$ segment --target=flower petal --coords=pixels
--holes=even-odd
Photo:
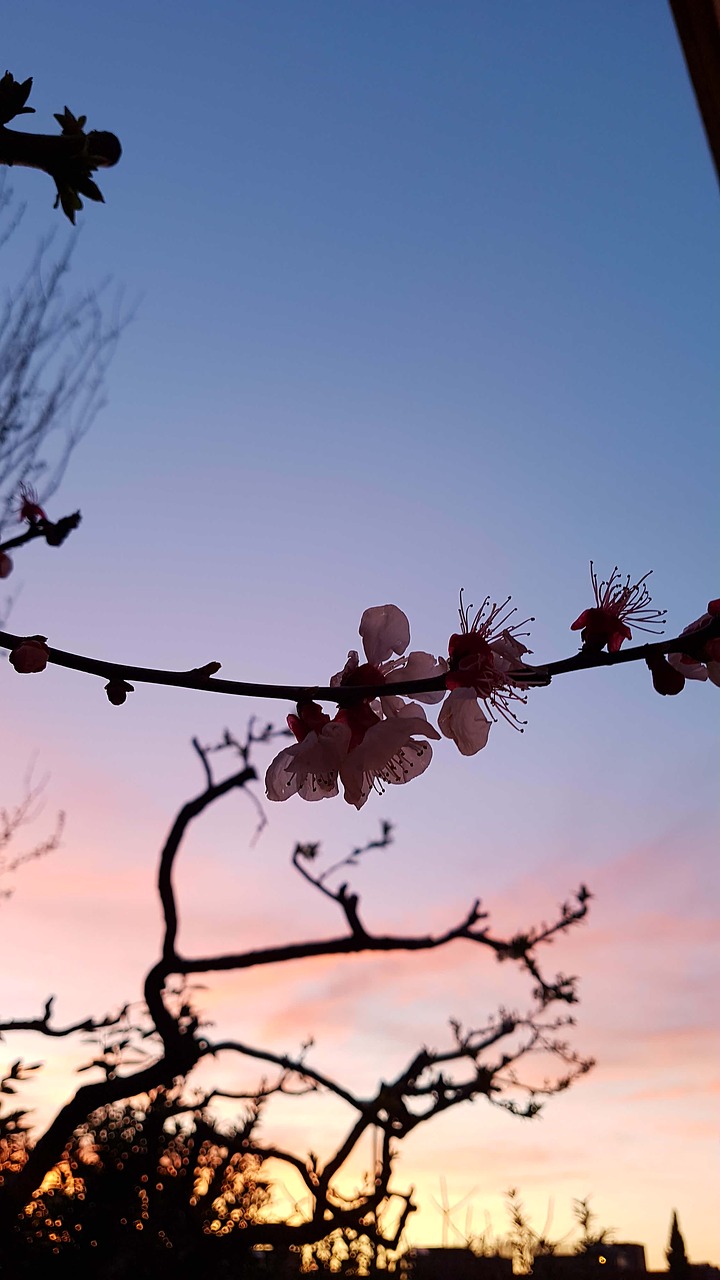
[[[310,731],[303,740],[281,751],[269,767],[266,776],[266,793],[269,800],[284,800],[297,793],[305,800],[317,800],[330,797],[338,794],[338,773],[341,762],[347,754],[351,733],[350,728],[344,723],[332,721],[319,732]]]
[[[265,778],[266,796],[270,801],[284,801],[297,792],[298,788],[298,782],[297,775],[288,767],[292,765],[293,753],[297,750],[295,745],[282,750],[273,760],[267,770]]]
[[[365,802],[374,783],[380,786],[404,784],[425,771],[432,757],[432,749],[426,738],[440,739],[439,732],[425,720],[423,709],[414,704],[403,704],[401,710],[390,718],[381,721],[368,730],[360,744],[348,753],[340,767],[340,776],[344,786],[346,801],[359,809]],[[416,741],[413,735],[421,736],[423,741]]]
[[[418,680],[435,677],[444,674],[448,668],[448,664],[446,660],[421,651],[412,651],[404,661],[393,665],[391,669],[385,673],[385,679],[388,684],[402,680]],[[426,704],[431,705],[442,701],[445,695],[445,690],[439,690],[434,692],[416,693],[412,696]]]
[[[688,656],[681,653],[672,653],[668,655],[668,661],[670,665],[687,679],[705,681],[708,677],[708,672],[705,665]]]
[[[468,756],[474,755],[486,745],[492,723],[485,715],[478,702],[474,689],[461,687],[454,690],[447,696],[438,718],[438,725],[443,735],[454,740],[461,754]]]
[[[366,609],[361,618],[359,630],[367,660],[376,666],[389,659],[392,654],[402,655],[410,642],[410,629],[407,617],[399,607],[390,604]]]

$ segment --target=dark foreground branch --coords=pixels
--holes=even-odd
[[[48,646],[48,661],[52,664],[98,677],[108,682],[123,681],[198,690],[236,696],[300,702],[313,701],[339,703],[347,700],[349,690],[343,686],[288,685],[218,679],[214,674],[222,665],[215,661],[184,671],[151,668],[93,658]],[[507,674],[507,679],[528,686],[546,686],[554,676],[577,671],[609,667],[651,659],[655,656],[676,653],[693,655],[702,651],[707,642],[720,636],[720,615],[691,635],[683,635],[610,653],[593,649],[583,649],[568,658],[544,664],[529,665]],[[447,687],[445,674],[429,678],[353,687],[352,693],[354,700],[363,701],[387,695],[389,686],[394,696],[443,691]],[[29,638],[0,630],[0,646],[13,650]]]

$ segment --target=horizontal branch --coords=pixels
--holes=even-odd
[[[181,671],[145,667],[93,658],[48,646],[48,660],[52,664],[96,676],[106,681],[127,681],[198,690],[236,696],[303,702],[311,700],[334,703],[347,702],[348,687],[278,684],[221,679],[205,673],[212,666],[216,671],[219,665],[212,662],[203,666]],[[529,665],[507,673],[507,679],[527,685],[548,685],[553,676],[581,670],[608,667],[636,661],[645,661],[654,655],[680,652],[692,655],[699,653],[708,641],[720,635],[720,615],[705,627],[690,634],[633,647],[613,653],[584,648],[570,657],[545,664]],[[352,687],[352,698],[359,701],[387,695],[389,687],[394,696],[441,691],[447,687],[444,675],[418,680],[394,681],[390,687],[386,683]],[[28,638],[0,630],[0,646],[13,650]]]
[[[490,948],[500,960],[514,960],[523,965],[539,983],[547,998],[574,1002],[574,980],[560,977],[553,983],[547,983],[542,979],[532,954],[536,946],[584,919],[588,910],[589,893],[582,887],[577,896],[577,907],[563,907],[561,919],[551,927],[518,935],[508,941],[492,937],[487,928],[475,928],[478,920],[484,919],[479,900],[474,903],[463,920],[457,925],[438,935],[429,934],[404,936],[372,934],[363,927],[336,938],[287,944],[231,954],[189,958],[178,955],[164,957],[163,972],[187,975],[205,972],[239,971],[259,966],[333,955],[381,952],[412,952],[435,950],[457,940],[471,941]]]
[[[283,1071],[297,1075],[333,1093],[355,1109],[362,1110],[365,1104],[342,1086],[325,1075],[306,1065],[302,1059],[292,1059],[286,1055],[280,1054],[246,1045],[236,1039],[206,1044],[202,1050],[203,1056],[215,1056],[222,1052],[232,1052],[280,1067]]]
[[[116,1014],[108,1015],[101,1019],[87,1018],[63,1027],[53,1027],[50,1022],[55,996],[50,996],[47,1001],[42,1016],[28,1019],[13,1019],[0,1021],[0,1040],[4,1032],[29,1031],[36,1032],[51,1038],[63,1038],[79,1032],[90,1033],[118,1025],[127,1015],[127,1005]]]

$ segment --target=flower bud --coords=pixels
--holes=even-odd
[[[651,673],[653,685],[656,691],[663,696],[674,696],[681,692],[685,684],[685,678],[681,672],[671,665],[663,654],[656,653],[645,659]]]
[[[117,677],[110,680],[105,687],[106,694],[111,704],[118,706],[124,704],[127,698],[127,694],[134,691],[134,687],[123,679]]]
[[[8,577],[12,571],[13,567],[13,562],[10,556],[3,551],[0,551],[0,579],[4,579]]]
[[[44,670],[49,660],[49,651],[47,645],[42,637],[33,637],[22,640],[9,654],[9,660],[18,673],[35,673]]]

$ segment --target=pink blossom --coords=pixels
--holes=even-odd
[[[385,719],[380,719],[366,731],[361,741],[350,751],[340,766],[340,777],[343,783],[345,800],[359,809],[365,804],[372,789],[382,793],[386,785],[401,785],[424,772],[432,760],[432,749],[427,738],[440,739],[440,734],[428,722],[422,707],[415,703],[404,704],[400,698],[383,699],[389,713]],[[338,714],[338,719],[344,714],[341,710]]]
[[[0,551],[0,579],[4,579],[9,576],[13,569],[13,562],[10,556],[3,551]]]
[[[338,778],[341,765],[348,752],[351,730],[343,724],[326,717],[327,723],[320,728],[308,731],[300,741],[281,751],[268,768],[265,779],[267,796],[269,800],[282,801],[295,794],[308,801],[321,800],[338,794]]]
[[[49,660],[49,650],[43,637],[24,638],[9,654],[9,660],[18,673],[36,673],[45,669]]]
[[[716,686],[720,686],[720,637],[713,637],[706,641],[699,655],[676,653],[668,654],[668,663],[686,679],[694,679],[704,681],[708,679]],[[690,635],[707,626],[720,614],[720,599],[709,601],[707,612],[683,629],[682,635]]]
[[[384,786],[401,784],[425,771],[433,754],[427,738],[440,738],[437,732],[427,721],[423,709],[416,703],[408,703],[390,691],[393,683],[402,680],[419,680],[443,674],[448,664],[420,650],[404,655],[410,640],[410,627],[406,616],[396,605],[382,605],[364,611],[359,629],[366,661],[361,663],[357,651],[350,651],[343,670],[331,678],[331,687],[343,690],[335,717],[331,719],[316,702],[298,704],[297,715],[288,716],[288,725],[298,742],[280,752],[266,773],[266,794],[270,800],[283,800],[296,793],[309,801],[337,795],[342,782],[345,800],[360,809],[373,788],[382,792]],[[357,692],[364,687],[388,685],[388,691],[372,701]],[[424,701],[434,702],[443,698],[443,690],[416,695]]]
[[[356,687],[430,678],[443,674],[448,669],[445,660],[421,651],[405,652],[410,640],[410,629],[407,617],[396,605],[383,605],[364,610],[359,628],[366,659],[361,665],[357,651],[350,650],[344,669],[331,678],[331,686]],[[417,700],[430,704],[442,701],[444,690],[413,694]]]
[[[645,583],[651,571],[647,573],[635,584],[631,584],[629,574],[624,583],[616,566],[607,581],[599,582],[591,560],[590,573],[596,605],[583,611],[571,626],[570,630],[580,630],[583,646],[600,650],[606,645],[609,653],[617,652],[624,641],[633,639],[629,622],[637,629],[648,632],[662,630],[662,622],[667,612],[650,608],[651,596]]]
[[[517,636],[525,622],[507,625],[516,609],[508,610],[509,598],[501,604],[491,603],[487,597],[471,617],[473,606],[465,606],[461,592],[459,613],[461,630],[449,637],[449,668],[446,678],[446,686],[450,691],[437,721],[442,734],[454,740],[462,754],[473,755],[486,745],[491,724],[497,713],[519,730],[523,725],[512,707],[514,702],[526,703],[525,695],[516,691],[525,687],[522,678],[523,656],[530,651]]]

